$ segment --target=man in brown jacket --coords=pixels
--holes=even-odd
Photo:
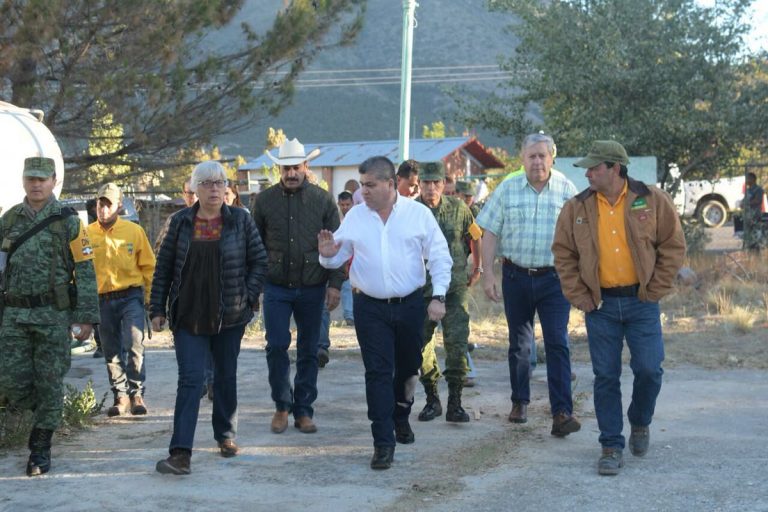
[[[594,401],[603,452],[598,462],[598,474],[617,475],[623,465],[622,452],[624,448],[622,398],[620,386],[621,356],[625,338],[630,352],[630,366],[634,375],[632,398],[627,414],[631,427],[629,447],[634,456],[643,456],[648,451],[649,429],[662,380],[664,352],[658,301],[672,290],[674,280],[685,256],[685,242],[680,222],[670,197],[666,192],[627,177],[628,156],[622,145],[614,141],[595,141],[586,157],[576,162],[575,166],[585,168],[590,186],[565,204],[559,216],[552,247],[555,265],[566,297],[572,305],[584,312],[594,375]]]

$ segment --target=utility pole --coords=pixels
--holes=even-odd
[[[400,121],[399,144],[399,156],[400,162],[406,161],[409,157],[410,123],[411,89],[412,53],[412,49],[415,9],[418,5],[415,0],[403,0],[403,32],[402,55],[401,84]]]

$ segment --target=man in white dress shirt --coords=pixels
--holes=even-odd
[[[354,293],[354,322],[365,368],[366,396],[375,452],[370,464],[373,469],[387,469],[391,466],[396,442],[407,444],[415,440],[408,420],[422,358],[423,324],[426,313],[432,321],[439,321],[445,314],[445,294],[449,286],[452,261],[446,241],[433,215],[427,207],[397,193],[394,164],[387,157],[377,156],[364,161],[359,169],[365,205],[350,210],[335,234],[323,229],[318,236],[319,262],[325,268],[337,268],[354,253],[349,275]],[[421,290],[426,281],[425,263],[431,275],[434,294],[426,309]]]

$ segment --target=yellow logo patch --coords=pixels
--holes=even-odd
[[[77,263],[94,259],[94,253],[90,241],[81,222],[79,236],[70,242],[70,248],[74,261]]]
[[[473,222],[470,226],[468,230],[469,235],[470,235],[473,240],[477,240],[481,238],[482,234],[482,230],[477,223]]]

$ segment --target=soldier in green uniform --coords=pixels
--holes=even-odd
[[[480,206],[474,202],[475,190],[473,184],[467,181],[458,181],[456,184],[456,194],[470,209],[472,216],[476,218],[480,211]]]
[[[419,176],[420,195],[416,200],[426,205],[433,213],[447,242],[453,262],[450,287],[445,297],[446,314],[442,321],[443,336],[446,353],[445,377],[449,388],[446,422],[469,422],[469,416],[461,406],[461,396],[465,377],[468,369],[466,355],[469,332],[469,316],[467,308],[468,288],[477,281],[482,273],[479,249],[476,245],[482,235],[468,207],[458,197],[450,197],[443,194],[445,183],[445,167],[440,161],[422,164]],[[443,413],[438,393],[438,381],[441,375],[436,356],[433,336],[437,323],[425,318],[424,339],[426,343],[422,351],[421,381],[427,395],[426,405],[417,418],[421,421],[429,421]],[[467,239],[472,241],[473,270],[468,277],[467,260],[470,253]],[[429,301],[433,296],[429,274],[424,290],[424,298]]]
[[[33,410],[34,422],[29,441],[30,454],[26,470],[28,476],[44,474],[50,469],[51,436],[62,420],[64,388],[63,379],[70,366],[69,329],[80,340],[88,338],[99,318],[93,253],[79,218],[74,210],[62,206],[53,195],[56,178],[54,160],[43,157],[26,158],[22,179],[26,195],[23,202],[8,210],[0,220],[3,312],[0,327],[0,401],[6,402],[10,408]]]

